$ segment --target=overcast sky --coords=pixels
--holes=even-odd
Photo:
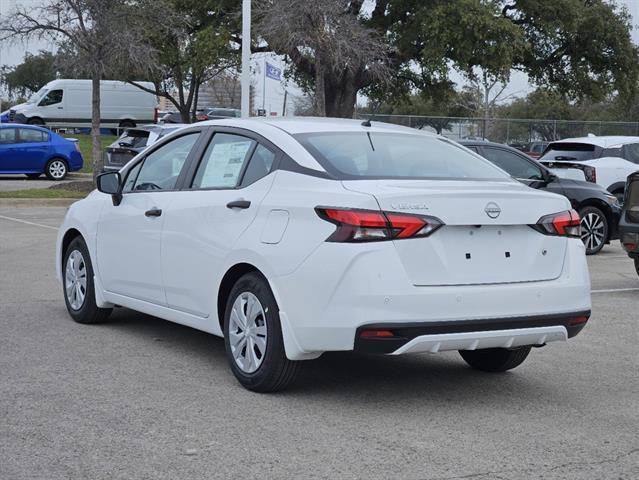
[[[40,41],[31,41],[27,43],[8,44],[4,43],[0,46],[0,65],[13,65],[21,62],[26,52],[34,53],[40,50],[54,50],[54,46],[46,42]],[[526,75],[518,72],[513,72],[510,84],[504,94],[509,95],[524,96],[531,88]],[[626,6],[633,19],[634,28],[632,34],[635,43],[639,44],[639,28],[636,27],[639,23],[639,0],[618,0],[618,3]],[[0,0],[0,16],[8,13],[18,4],[26,6],[41,4],[42,0]],[[453,72],[450,77],[457,83],[463,83],[462,77]],[[267,92],[267,103],[271,92]],[[257,94],[261,97],[261,91]]]

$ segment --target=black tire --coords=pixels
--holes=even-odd
[[[31,174],[26,174],[27,178],[32,180],[37,179],[41,176],[41,173],[33,173]]]
[[[617,199],[620,204],[623,205],[624,199],[625,190],[618,190],[612,193]]]
[[[69,314],[76,322],[84,324],[92,324],[104,322],[112,312],[112,308],[100,308],[96,305],[92,264],[86,244],[82,237],[78,236],[72,240],[64,253],[64,257],[62,266],[63,282],[62,286],[65,303]],[[69,300],[66,289],[67,283],[67,275],[66,268],[69,257],[74,251],[78,251],[82,256],[84,263],[86,275],[86,285],[84,301],[79,308],[73,308]]]
[[[45,123],[41,118],[35,117],[27,120],[27,124],[32,125],[40,126],[44,126],[45,124]]]
[[[604,246],[609,239],[609,225],[607,217],[599,208],[591,206],[587,206],[579,209],[579,214],[581,218],[581,238],[586,248],[586,255],[592,255],[597,254]]]
[[[279,315],[279,308],[267,281],[258,273],[250,273],[241,277],[234,285],[227,300],[224,319],[224,338],[227,357],[233,373],[242,386],[252,391],[264,393],[284,390],[293,382],[299,371],[301,362],[289,360],[286,356],[284,346]],[[265,352],[258,368],[253,373],[246,373],[238,364],[233,355],[230,339],[231,312],[235,302],[243,293],[252,293],[259,300],[264,312],[264,320],[260,319],[266,326],[266,336],[267,340]]]
[[[49,180],[58,181],[62,180],[67,177],[68,171],[68,165],[65,159],[59,158],[51,158],[47,163],[45,167],[45,174]],[[63,172],[59,177],[59,174],[54,172],[59,172],[59,167],[61,164],[64,168]]]
[[[634,261],[635,268],[638,275],[639,275],[639,258],[635,258]]]
[[[460,350],[459,352],[462,357],[472,368],[487,372],[503,372],[514,368],[520,365],[527,357],[531,350],[531,346],[525,346],[514,349],[496,348],[491,349],[469,350]]]

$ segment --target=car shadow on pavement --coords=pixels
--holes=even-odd
[[[383,399],[385,403],[394,398],[405,402],[412,397],[415,401],[442,402],[477,403],[530,401],[534,397],[543,397],[547,401],[570,401],[568,392],[559,391],[533,368],[525,370],[525,365],[514,371],[500,374],[493,374],[476,371],[468,367],[455,351],[438,354],[410,355],[396,357],[359,354],[348,352],[329,352],[317,359],[305,362],[297,380],[287,391],[277,394],[288,397],[321,399],[336,397],[345,400],[356,397],[358,402],[365,404]],[[222,338],[197,330],[123,308],[117,308],[109,320],[101,327],[126,331],[126,334],[163,342],[176,348],[176,353],[199,358],[203,364],[212,365],[216,371],[225,372],[230,376]],[[535,348],[527,362],[535,362]]]

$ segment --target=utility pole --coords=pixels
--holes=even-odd
[[[251,4],[250,0],[243,0],[242,7],[242,31],[241,74],[241,114],[242,118],[248,118],[250,113],[250,64],[251,42]]]

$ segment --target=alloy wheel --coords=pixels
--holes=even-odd
[[[66,174],[66,166],[63,161],[59,160],[54,160],[49,167],[49,172],[52,177],[57,180],[64,178]]]
[[[237,296],[231,311],[229,327],[229,341],[233,358],[239,368],[245,373],[253,373],[259,368],[265,357],[267,345],[267,327],[264,309],[256,296],[250,292],[244,292]]]
[[[581,220],[581,239],[588,251],[596,251],[602,246],[605,241],[605,223],[603,218],[599,214],[592,212],[588,212]]]
[[[82,308],[86,296],[87,288],[87,270],[85,261],[81,252],[77,250],[73,250],[68,257],[65,269],[65,289],[68,302],[71,308],[76,311]]]

